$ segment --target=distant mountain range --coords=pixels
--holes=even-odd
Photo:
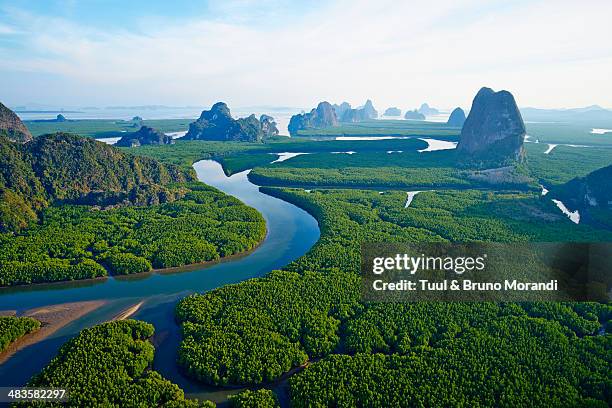
[[[591,121],[612,121],[612,110],[605,109],[597,105],[587,106],[589,107],[566,109],[542,109],[529,107],[520,109],[524,120],[529,121],[557,121],[562,122]]]

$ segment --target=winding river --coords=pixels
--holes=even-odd
[[[194,267],[190,270],[171,273],[149,273],[126,278],[110,278],[101,280],[39,285],[11,288],[0,290],[0,310],[22,310],[61,303],[92,300],[106,300],[105,305],[64,327],[49,337],[17,352],[0,366],[0,383],[4,386],[16,386],[23,385],[53,358],[62,344],[83,329],[111,319],[125,309],[142,302],[137,311],[130,317],[152,323],[156,329],[154,341],[157,348],[154,366],[160,373],[183,388],[187,395],[221,400],[225,391],[206,387],[193,382],[180,374],[175,363],[180,331],[174,320],[174,308],[177,300],[191,293],[207,291],[225,285],[264,275],[271,270],[282,267],[304,254],[318,240],[320,233],[316,220],[300,208],[281,200],[261,193],[258,187],[247,180],[249,170],[226,177],[219,162],[204,160],[193,164],[199,180],[241,200],[261,212],[266,220],[268,232],[262,244],[249,254],[228,259],[211,265]]]

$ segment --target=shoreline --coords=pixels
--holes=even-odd
[[[140,310],[141,306],[146,302],[143,300],[125,309],[119,313],[114,316],[110,321],[118,321],[125,320],[129,318]]]
[[[39,282],[28,284],[23,284],[10,286],[0,287],[0,296],[4,294],[8,294],[12,292],[20,292],[30,290],[43,290],[47,287],[51,288],[54,286],[71,286],[86,285],[100,283],[109,279],[122,280],[129,280],[132,278],[142,279],[147,277],[147,275],[162,274],[168,274],[195,271],[196,270],[245,256],[250,254],[262,245],[267,237],[269,232],[266,227],[266,236],[257,245],[250,249],[220,258],[216,260],[199,262],[182,266],[153,269],[149,271],[135,273],[127,275],[110,275],[93,278],[44,282]],[[0,311],[0,313],[7,311]]]
[[[4,363],[13,355],[20,350],[29,346],[37,343],[45,339],[67,325],[106,304],[108,301],[100,300],[95,301],[89,301],[65,303],[39,307],[26,310],[20,313],[14,313],[13,315],[19,317],[31,317],[41,321],[41,326],[39,329],[27,334],[10,344],[7,349],[0,353],[0,364]],[[2,313],[7,311],[0,311]]]

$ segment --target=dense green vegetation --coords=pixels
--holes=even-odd
[[[290,380],[293,407],[357,406],[380,407],[411,407],[415,406],[446,407],[454,406],[549,407],[586,406],[605,407],[611,398],[609,349],[611,340],[609,336],[579,338],[556,322],[524,316],[520,308],[510,308],[505,314],[485,324],[480,323],[470,327],[451,326],[446,328],[436,346],[403,346],[406,351],[390,355],[376,354],[334,355],[312,365]],[[469,316],[474,319],[481,317],[477,309],[469,311]],[[426,323],[425,316],[412,314],[412,319]],[[413,332],[402,333],[410,338]]]
[[[174,119],[152,120],[135,121],[127,120],[103,119],[82,119],[78,120],[69,120],[64,122],[50,121],[36,121],[32,120],[24,122],[34,137],[51,133],[59,132],[79,134],[86,137],[99,138],[121,137],[126,132],[133,132],[138,130],[142,124],[151,127],[166,133],[182,131],[186,131],[193,119]],[[71,114],[65,114],[69,118]]]
[[[264,389],[260,389],[255,391],[246,390],[238,394],[230,396],[229,399],[231,407],[236,408],[276,408],[280,406],[275,395],[271,390]]]
[[[268,139],[265,144],[259,143],[204,141],[185,141],[177,140],[175,145],[155,146],[142,146],[135,149],[125,149],[128,151],[151,157],[163,162],[190,168],[193,162],[204,159],[212,159],[219,160],[224,166],[227,174],[232,174],[258,165],[267,164],[275,159],[267,153],[292,152],[312,153],[321,152],[350,151],[362,152],[367,151],[381,152],[393,150],[414,151],[426,148],[428,143],[418,139],[360,140],[315,140],[304,138],[294,138],[278,137],[273,139]]]
[[[562,327],[557,336],[591,336],[612,316],[610,307],[591,304],[572,304],[551,310],[547,304],[515,305],[442,303],[434,304],[366,304],[359,301],[359,247],[361,242],[416,242],[450,240],[530,241],[612,239],[612,233],[574,225],[546,200],[541,200],[537,194],[496,193],[471,190],[428,192],[417,195],[409,208],[404,208],[405,193],[396,191],[330,190],[305,191],[265,188],[264,192],[278,196],[307,210],[319,220],[322,233],[320,241],[304,256],[286,267],[290,272],[275,271],[266,277],[224,287],[206,294],[187,297],[177,306],[177,318],[182,322],[184,335],[179,362],[189,374],[202,381],[214,384],[255,384],[272,381],[288,370],[307,361],[337,353],[367,353],[376,352],[410,354],[424,347],[446,348],[444,341],[462,336],[466,331],[483,326],[488,331],[507,316],[523,316],[535,321],[544,319]],[[312,382],[312,389],[324,393],[326,388]],[[329,404],[339,403],[330,388]],[[507,376],[521,382],[521,372]],[[554,359],[553,347],[543,359]],[[525,397],[520,389],[512,397]],[[471,370],[468,363],[462,370]],[[434,364],[429,359],[422,364]],[[356,406],[370,406],[365,402]],[[511,335],[504,341],[511,342]]]
[[[358,271],[360,242],[487,241],[611,241],[612,233],[585,225],[574,225],[548,200],[535,191],[529,192],[469,189],[480,181],[468,172],[457,172],[453,152],[415,153],[407,148],[404,154],[387,154],[363,152],[352,155],[322,153],[300,156],[288,161],[255,168],[250,178],[258,183],[284,185],[300,184],[315,189],[311,192],[265,187],[263,191],[298,205],[317,217],[322,231],[320,240],[306,255],[286,267],[289,272],[274,272],[267,277],[238,284],[184,299],[176,309],[184,331],[180,362],[193,377],[212,384],[254,384],[272,381],[291,368],[312,361],[303,371],[291,379],[291,403],[296,406],[518,406],[532,402],[533,406],[604,404],[611,398],[608,349],[612,343],[612,335],[594,336],[612,316],[610,305],[543,303],[520,304],[460,303],[367,304],[359,301]],[[517,172],[528,173],[540,179],[547,165],[553,177],[562,177],[563,167],[542,152]],[[406,193],[392,188],[425,185],[463,184],[467,189],[459,191],[444,188],[418,194],[409,208],[404,208]],[[320,315],[317,343],[326,346],[312,349],[299,324],[302,316],[313,311]],[[249,161],[249,152],[224,158],[229,171],[265,161],[260,153]],[[369,186],[383,191],[320,189],[324,185]],[[323,293],[315,298],[304,293],[304,286],[316,284]],[[570,167],[583,165],[578,156],[571,159]],[[297,350],[304,354],[290,363]]]
[[[360,242],[391,242],[474,241],[478,240],[500,242],[527,241],[543,242],[552,241],[612,241],[612,232],[598,229],[585,225],[573,225],[548,199],[543,199],[536,193],[507,193],[472,190],[455,191],[451,190],[432,191],[419,193],[408,208],[404,208],[406,193],[397,191],[386,191],[382,194],[376,191],[354,190],[316,190],[309,192],[293,189],[264,188],[263,191],[304,208],[318,219],[321,230],[321,238],[308,254],[289,265],[288,269],[296,271],[312,270],[317,271],[335,267],[355,272],[359,270]]]
[[[358,298],[358,275],[336,271],[328,274],[312,273],[297,274],[293,272],[275,271],[263,278],[253,279],[237,285],[228,285],[205,294],[189,296],[180,302],[176,310],[177,319],[181,322],[184,338],[179,349],[179,363],[192,376],[204,382],[215,384],[257,384],[274,380],[287,371],[306,362],[308,358],[327,355],[337,347],[339,340],[338,331],[340,320],[346,312],[346,306],[355,304]]]
[[[102,211],[88,206],[62,205],[49,207],[42,212],[41,223],[35,225],[19,234],[0,234],[0,286],[39,282],[93,278],[107,275],[107,270],[112,274],[121,275],[148,271],[152,268],[165,268],[218,259],[222,257],[253,249],[265,236],[266,230],[264,218],[254,209],[247,207],[234,197],[228,196],[213,188],[200,183],[182,184],[185,191],[183,198],[173,202],[144,207],[140,206],[121,207]]]
[[[557,146],[548,154],[544,154],[548,147],[546,144],[536,144],[531,143],[526,144],[527,156],[527,165],[532,176],[537,179],[545,186],[551,186],[565,183],[576,177],[584,177],[589,173],[606,166],[612,165],[612,148],[585,148],[565,146]]]
[[[55,387],[69,389],[69,401],[66,405],[76,407],[94,406],[117,407],[211,407],[216,406],[208,401],[200,403],[196,400],[186,400],[183,391],[176,385],[162,377],[159,373],[150,369],[153,362],[155,350],[153,345],[147,340],[153,335],[154,327],[148,323],[132,320],[125,320],[106,323],[84,330],[76,337],[64,344],[54,359],[27,384],[34,387]],[[56,406],[65,406],[59,402]]]
[[[195,177],[192,171],[187,171],[173,165],[162,164],[150,158],[133,156],[100,142],[68,134],[54,134],[39,137],[25,144],[14,143],[0,136],[0,152],[3,159],[0,165],[0,193],[3,199],[0,208],[0,232],[18,231],[37,220],[37,212],[54,202],[101,205],[105,206],[127,204],[149,204],[171,201],[180,196],[181,192],[171,186],[172,183],[190,181]]]
[[[26,317],[0,316],[0,352],[4,351],[11,343],[23,336],[40,328],[40,322],[32,318]]]
[[[259,164],[250,177],[263,184],[281,186],[318,184],[312,192],[295,189],[264,187],[263,191],[300,206],[317,218],[321,229],[321,240],[305,255],[278,272],[182,299],[175,311],[183,333],[178,363],[193,378],[215,385],[270,383],[293,369],[300,372],[290,379],[290,395],[293,406],[385,407],[390,406],[605,406],[612,401],[611,334],[597,335],[602,326],[611,327],[612,306],[590,303],[431,303],[385,304],[360,302],[359,254],[361,242],[490,241],[612,241],[612,232],[587,225],[573,225],[546,197],[522,187],[534,187],[525,179],[513,184],[496,178],[496,186],[477,191],[489,175],[457,170],[454,152],[415,153],[424,144],[419,140],[365,141],[315,141],[304,138],[258,144],[222,142],[180,142],[172,146],[154,146],[130,150],[185,167],[202,158],[221,159],[228,174]],[[130,207],[98,212],[75,206],[50,207],[43,214],[40,237],[55,236],[51,241],[35,241],[35,229],[22,234],[27,256],[72,267],[84,264],[111,269],[116,273],[127,273],[224,254],[217,242],[200,232],[229,231],[242,238],[244,230],[266,233],[256,215],[229,204],[229,220],[214,218],[226,208],[193,185],[185,186],[184,196],[176,201],[145,208]],[[99,378],[112,384],[102,394],[102,401],[130,405],[188,405],[174,386],[146,369],[152,359],[152,346],[142,339],[151,336],[146,328],[130,328],[132,336],[113,334],[117,329],[102,325],[85,332],[64,347],[53,363],[36,378],[59,379],[74,365],[74,373],[85,373],[85,365],[68,357],[85,354],[85,345],[100,344],[94,367],[109,354],[131,357],[110,363],[112,378],[94,371],[74,380],[78,389]],[[527,166],[516,169],[518,176],[530,175],[546,185],[565,182],[567,177],[588,173],[603,160],[595,150],[557,147],[550,155],[542,154],[546,146],[529,144]],[[368,134],[432,134],[451,139],[458,133],[438,125],[397,121],[381,124],[374,121],[333,129]],[[231,399],[235,406],[277,406],[270,390],[247,391]],[[316,153],[269,165],[270,153],[286,151]],[[435,186],[436,190],[419,193],[405,209],[406,190]],[[382,190],[325,189],[321,186],[370,187]],[[12,247],[8,251],[12,262],[19,262],[20,249]],[[101,229],[103,235],[91,237],[89,226]],[[119,336],[121,348],[104,341]],[[333,154],[329,151],[358,151],[355,155]],[[0,246],[14,238],[0,236]],[[385,150],[401,150],[405,153],[386,154]],[[163,240],[168,231],[173,239]],[[220,202],[232,201],[221,195]]]
[[[605,147],[612,147],[612,136],[610,133],[602,134],[592,134],[592,128],[606,128],[610,129],[612,122],[595,124],[597,122],[585,123],[570,123],[566,122],[548,123],[537,123],[531,122],[526,124],[527,132],[531,137],[532,142],[537,140],[541,143],[566,144],[572,144]]]
[[[351,154],[334,154],[324,153],[299,156],[288,161],[255,168],[249,175],[249,179],[259,185],[280,186],[327,187],[372,188],[383,189],[387,188],[418,189],[445,188],[485,188],[530,190],[535,187],[522,168],[509,169],[502,174],[495,175],[489,171],[476,171],[457,168],[458,159],[455,150],[446,150],[423,153],[408,150],[400,153],[362,152]]]

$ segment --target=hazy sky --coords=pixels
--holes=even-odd
[[[357,0],[319,1],[247,0],[201,1],[168,0],[0,1],[0,101],[10,105],[37,103],[61,106],[163,104],[204,106],[221,99],[233,106],[271,105],[276,106],[310,107],[320,100],[358,104],[371,97],[379,109],[394,105],[404,109],[425,102],[438,107],[468,106],[481,85],[512,91],[520,106],[571,107],[599,104],[612,109],[612,0],[525,0],[421,0],[417,1]]]

